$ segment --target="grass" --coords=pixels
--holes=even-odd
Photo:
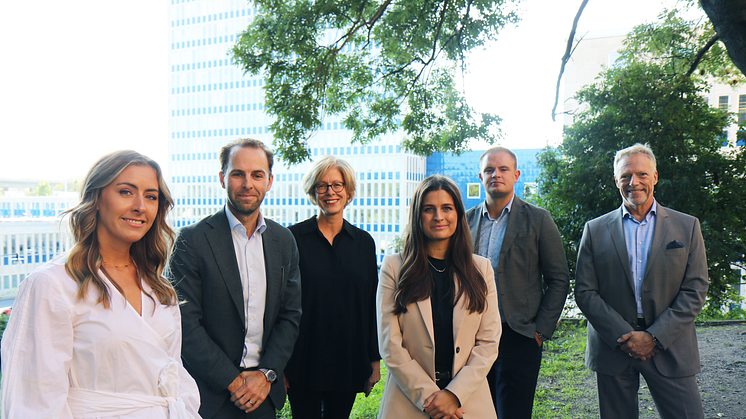
[[[592,418],[598,413],[587,408],[588,402],[595,399],[595,392],[588,389],[592,387],[595,391],[595,386],[589,386],[587,382],[593,379],[592,371],[586,368],[583,362],[586,344],[586,327],[563,322],[555,333],[553,340],[545,342],[542,364],[533,407],[533,417],[540,418]],[[579,417],[578,412],[586,413]]]

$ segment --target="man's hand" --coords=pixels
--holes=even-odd
[[[381,376],[380,371],[380,361],[374,361],[376,362],[371,362],[372,374],[366,382],[364,391],[366,397],[368,397],[376,383],[380,381]]]
[[[538,345],[538,346],[542,346],[543,342],[540,335],[538,331],[536,332],[535,333],[535,339]]]
[[[460,403],[457,397],[451,392],[447,390],[440,390],[430,395],[426,400],[424,404],[424,412],[428,414],[431,418],[438,419],[462,419],[465,411],[459,407]]]
[[[632,331],[620,337],[617,341],[620,345],[621,350],[629,354],[633,358],[645,361],[651,358],[660,351],[655,342],[654,342],[650,333],[643,331]]]
[[[271,388],[271,383],[268,382],[264,374],[260,371],[244,371],[240,373],[228,387],[228,389],[231,394],[231,401],[240,409],[247,413],[252,411],[259,407],[267,397]]]

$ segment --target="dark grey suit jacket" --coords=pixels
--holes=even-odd
[[[642,307],[648,331],[658,338],[664,350],[652,357],[652,361],[663,376],[678,377],[694,375],[701,370],[694,321],[704,304],[708,286],[708,271],[704,244],[698,219],[658,205],[653,239],[642,286]],[[587,223],[580,243],[576,275],[575,295],[577,304],[589,321],[585,364],[592,370],[608,375],[619,375],[632,359],[618,348],[617,339],[633,330],[638,321],[633,282],[622,225],[622,207]]]
[[[182,228],[177,239],[168,272],[180,298],[186,302],[181,306],[183,333],[182,357],[186,368],[198,384],[202,403],[199,414],[210,419],[230,395],[227,388],[240,372],[239,367],[243,352],[246,329],[242,286],[229,225],[224,209],[195,224]],[[294,238],[290,231],[269,219],[265,219],[267,227],[262,235],[267,283],[262,352],[258,367],[272,369],[281,377],[273,384],[269,395],[275,407],[281,409],[285,402],[285,392],[281,374],[292,352],[297,335],[301,314],[300,274],[298,268],[298,253]]]
[[[495,274],[503,312],[506,317],[501,320],[508,323],[512,330],[533,339],[536,331],[548,337],[552,336],[564,306],[569,288],[569,273],[562,241],[558,230],[548,211],[525,202],[516,196],[513,202],[500,253],[498,267]],[[482,216],[486,203],[482,203],[467,211],[466,217],[474,240],[474,252],[479,253],[478,248]]]

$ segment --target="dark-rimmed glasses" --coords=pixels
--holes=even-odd
[[[314,190],[319,194],[325,194],[330,187],[335,193],[339,193],[342,192],[345,186],[345,183],[335,183],[331,184],[318,184],[314,186]]]

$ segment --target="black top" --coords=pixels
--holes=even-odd
[[[284,372],[293,385],[316,391],[363,391],[365,383],[372,373],[371,362],[379,360],[376,326],[375,296],[378,282],[375,243],[370,234],[344,221],[344,226],[331,245],[318,228],[316,216],[288,228],[295,237],[300,256],[299,267],[301,275],[302,313],[299,335],[292,355]]]
[[[428,257],[430,272],[432,273],[434,281],[434,288],[431,297],[432,312],[435,340],[435,371],[442,373],[452,373],[454,353],[453,326],[454,288],[454,283],[452,275],[447,267],[446,261]]]

